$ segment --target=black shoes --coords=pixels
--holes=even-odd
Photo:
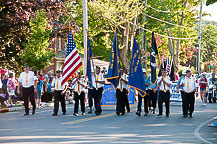
[[[95,115],[98,116],[102,113],[97,113],[96,111]]]
[[[141,112],[139,111],[137,111],[136,114],[137,116],[141,116]]]
[[[23,115],[26,116],[30,114],[26,113]]]
[[[62,115],[66,115],[66,112],[63,112]]]
[[[146,112],[144,116],[148,116],[148,112],[147,114]]]
[[[185,114],[184,113],[183,118],[187,118],[188,116],[189,115]]]
[[[54,113],[53,115],[52,113],[52,116],[56,116],[58,115]]]
[[[167,119],[169,116],[170,115],[166,115]]]
[[[36,114],[35,113],[35,110],[32,110],[32,115]]]
[[[189,114],[189,118],[193,118],[192,114]]]
[[[115,114],[119,116],[121,114],[119,112],[115,112],[117,113]]]

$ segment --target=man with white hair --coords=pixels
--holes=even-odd
[[[34,74],[34,72],[30,71],[29,72],[29,68],[26,64],[24,67],[24,72],[21,73],[19,78],[18,79],[19,82],[17,91],[18,95],[20,92],[20,88],[22,85],[23,89],[23,96],[24,102],[25,112],[24,116],[29,115],[29,99],[33,107],[32,111],[32,115],[36,114],[35,113],[36,106],[34,97],[34,93],[38,92],[37,91],[37,78]]]
[[[179,85],[181,85],[181,81],[185,78],[186,74],[186,70],[183,70],[182,73],[183,76],[180,77],[177,83],[177,92],[178,94],[180,89],[182,100],[182,111],[184,111],[184,106],[185,104],[183,99],[184,93],[183,87],[181,86]],[[184,116],[184,113],[183,114]]]

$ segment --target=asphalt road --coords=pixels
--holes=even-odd
[[[0,143],[12,144],[13,143],[21,143],[23,144],[28,143],[39,144],[50,143],[54,144],[57,143],[61,144],[76,143],[150,143],[192,143],[213,143],[217,144],[217,128],[208,127],[207,124],[217,121],[217,104],[208,104],[205,106],[201,106],[201,102],[197,98],[195,111],[192,118],[182,118],[181,106],[180,103],[172,103],[170,108],[172,113],[168,119],[164,116],[160,118],[155,114],[151,114],[147,117],[143,116],[139,117],[135,115],[135,106],[131,106],[131,112],[126,114],[125,116],[115,116],[115,107],[103,107],[103,113],[99,117],[92,114],[83,116],[76,117],[72,115],[73,105],[67,105],[67,115],[63,116],[59,111],[59,116],[53,117],[52,115],[52,107],[43,109],[37,110],[35,115],[23,116],[24,111],[11,112],[0,114]]]

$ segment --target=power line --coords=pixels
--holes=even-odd
[[[204,34],[205,33],[211,37],[215,39],[217,39],[217,38],[206,32],[201,32]]]
[[[201,33],[202,35],[209,39],[211,40],[209,41],[211,41],[217,44],[217,42],[212,40],[208,37],[203,33]]]
[[[190,27],[186,27],[186,26],[178,25],[178,24],[171,23],[154,17],[143,13],[143,11],[139,11],[140,13],[139,14],[143,13],[145,16],[149,17],[158,21],[160,21],[171,25],[174,25],[174,26],[183,27],[183,28],[194,29]],[[119,2],[117,0],[114,0],[116,2],[121,5],[121,6],[127,8],[127,9],[131,7],[128,7]],[[112,0],[113,1],[113,0]]]
[[[152,31],[144,28],[131,22],[127,20],[121,16],[115,13],[104,6],[99,3],[95,0],[92,1],[96,3],[97,3],[97,4],[105,9],[111,13],[115,15],[125,21],[135,26],[139,27],[139,28],[151,33],[152,33]],[[180,38],[172,37],[160,34],[156,33],[155,34],[159,36],[173,39],[180,40],[195,39],[199,38],[198,37],[184,38]]]
[[[217,48],[217,46],[209,42],[209,41],[202,37],[203,40],[209,44]]]

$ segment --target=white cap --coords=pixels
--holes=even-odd
[[[142,69],[143,73],[146,73],[146,69],[144,68]]]
[[[182,73],[183,75],[186,74],[186,70],[183,70]]]

